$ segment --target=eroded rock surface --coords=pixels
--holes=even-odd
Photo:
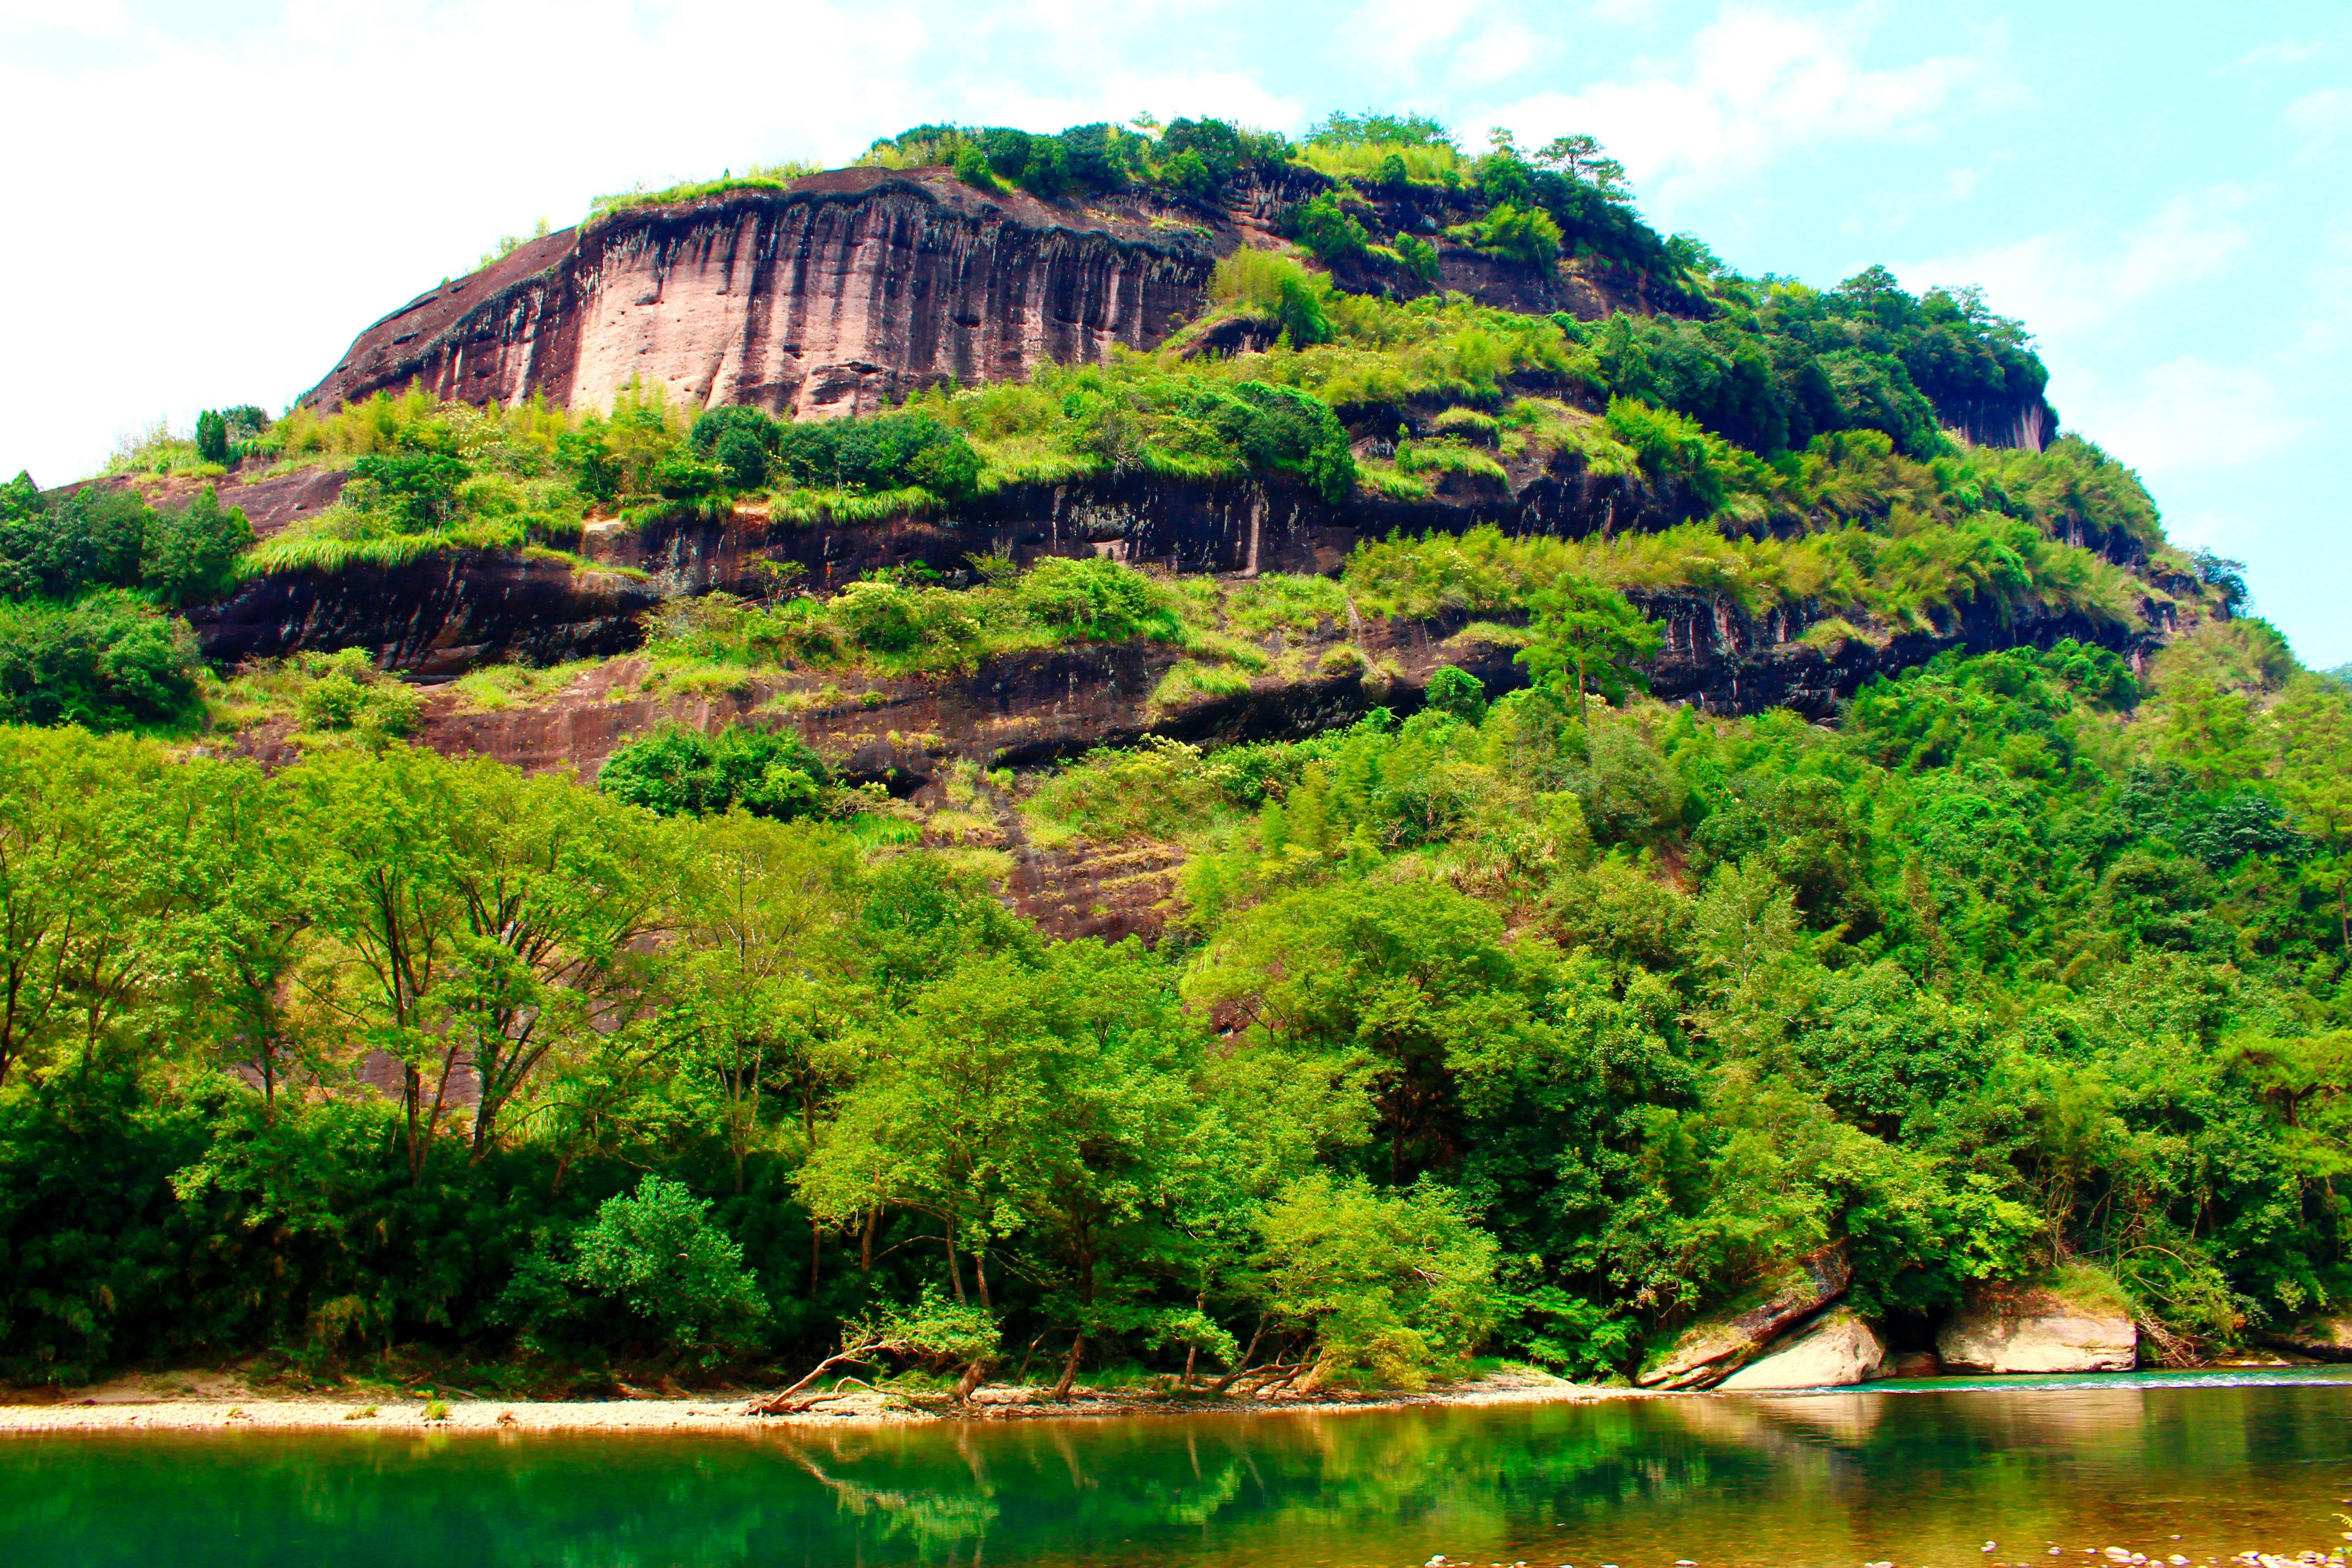
[[[1884,1343],[1869,1324],[1847,1309],[1836,1308],[1799,1329],[1718,1384],[1720,1390],[1732,1392],[1847,1386],[1879,1376],[1886,1358]]]
[[[748,404],[793,416],[865,413],[927,384],[1020,378],[1041,361],[1095,362],[1114,345],[1151,346],[1200,304],[1218,253],[1207,217],[1049,205],[1018,192],[982,195],[941,170],[845,169],[811,177],[786,190],[746,188],[687,202],[635,208],[530,243],[485,270],[439,287],[369,329],[304,402],[322,409],[416,382],[437,395],[478,403],[542,396],[572,407],[606,407],[630,381],[662,388],[675,405]]]
[[[1680,1389],[1712,1385],[1751,1361],[1785,1331],[1835,1301],[1851,1280],[1851,1266],[1843,1247],[1832,1247],[1801,1260],[1752,1307],[1694,1325],[1634,1378],[1639,1386]]]
[[[1981,1296],[1964,1308],[1937,1333],[1937,1352],[1948,1372],[1980,1373],[2051,1373],[2133,1370],[2137,1362],[2137,1332],[2130,1315],[2118,1310],[2031,1289]]]
[[[2263,1345],[2322,1361],[2352,1363],[2352,1315],[2307,1319],[2282,1331],[2258,1333],[2253,1337]]]

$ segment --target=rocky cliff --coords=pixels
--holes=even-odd
[[[1090,200],[1045,203],[1015,189],[983,195],[942,170],[839,169],[782,188],[747,187],[691,200],[625,208],[525,245],[490,267],[432,290],[368,329],[302,403],[320,410],[416,382],[437,395],[479,403],[540,395],[567,407],[604,406],[633,378],[690,407],[744,403],[795,417],[864,413],[932,384],[1020,378],[1041,361],[1098,361],[1113,344],[1150,348],[1202,308],[1215,259],[1241,245],[1274,246],[1283,212],[1330,184],[1313,171],[1293,167],[1238,179],[1216,205],[1145,187]],[[1337,280],[1347,289],[1406,295],[1446,289],[1505,309],[1599,319],[1615,309],[1652,310],[1638,286],[1572,260],[1544,273],[1446,242],[1434,286],[1376,265],[1350,264]],[[1374,228],[1433,233],[1480,210],[1474,195],[1423,190],[1369,204]]]
[[[1041,360],[1096,361],[1114,344],[1154,344],[1200,302],[1217,254],[1211,217],[1136,197],[1100,209],[1046,205],[1016,191],[984,196],[940,170],[899,172],[858,168],[812,176],[785,190],[745,187],[695,201],[628,208],[526,245],[488,268],[431,291],[369,329],[304,402],[320,408],[416,382],[444,398],[511,401],[538,394],[568,406],[603,406],[632,378],[688,405],[744,403],[794,416],[865,413],[928,384],[1018,377]]]

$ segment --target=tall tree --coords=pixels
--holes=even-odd
[[[1662,645],[1664,633],[1620,594],[1585,578],[1563,574],[1531,595],[1530,643],[1515,657],[1537,683],[1565,696],[1564,689],[1572,678],[1580,719],[1589,723],[1587,692],[1596,689],[1614,700],[1629,687],[1647,684],[1638,665],[1654,655]]]
[[[2348,958],[2352,956],[2352,896],[2347,896],[2347,882],[2352,882],[2352,699],[2341,689],[2311,682],[2294,692],[2277,709],[2273,721],[2280,751],[2279,789],[2301,827],[2330,850],[2330,863],[2318,872],[2337,895],[2340,941]]]

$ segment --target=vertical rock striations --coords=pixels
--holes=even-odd
[[[439,288],[369,329],[303,402],[321,409],[416,382],[436,395],[478,403],[541,395],[571,407],[605,407],[632,379],[689,406],[745,403],[793,416],[857,414],[934,383],[1018,379],[1042,360],[1097,362],[1115,344],[1157,343],[1201,303],[1217,255],[1208,229],[1129,198],[1110,211],[1047,205],[1016,192],[988,197],[936,171],[859,169],[814,175],[787,189],[745,188],[692,201],[633,208],[530,243],[488,268]]]

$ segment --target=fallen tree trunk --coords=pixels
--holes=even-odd
[[[807,1407],[814,1400],[795,1401],[795,1396],[835,1367],[845,1365],[868,1365],[870,1355],[881,1347],[868,1345],[840,1352],[826,1358],[795,1384],[775,1394],[749,1402],[744,1408],[745,1415],[782,1415]]]

